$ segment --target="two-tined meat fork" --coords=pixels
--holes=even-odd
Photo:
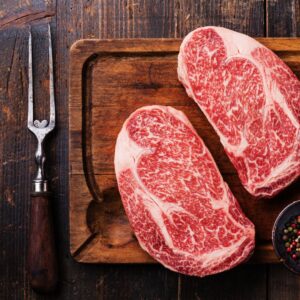
[[[31,197],[31,216],[28,255],[28,267],[31,285],[36,291],[47,292],[53,290],[57,283],[57,264],[53,231],[53,221],[51,217],[50,201],[50,194],[48,188],[48,183],[44,175],[45,152],[44,151],[44,141],[46,137],[55,128],[55,107],[54,90],[52,46],[50,25],[48,25],[49,51],[49,64],[50,114],[49,121],[45,120],[42,121],[34,120],[33,105],[33,81],[32,58],[32,39],[30,31],[28,46],[29,46],[28,65],[28,128],[35,136],[37,140],[37,149],[35,155],[35,159],[37,166],[37,173],[33,181]]]

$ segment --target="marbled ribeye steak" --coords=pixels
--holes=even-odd
[[[277,193],[297,178],[300,174],[300,82],[286,64],[271,51],[255,40],[245,35],[220,27],[202,27],[188,34],[182,42],[178,59],[178,73],[179,79],[184,85],[189,96],[195,100],[217,133],[231,161],[235,167],[244,186],[252,195],[270,197]]]
[[[142,248],[158,261],[168,268],[181,273],[199,276],[203,276],[220,272],[231,268],[248,258],[254,247],[254,226],[245,216],[241,210],[239,205],[221,175],[210,153],[201,139],[197,134],[189,121],[183,113],[173,108],[164,106],[148,106],[137,110],[126,120],[118,137],[115,150],[115,168],[119,189],[124,207],[132,228]]]

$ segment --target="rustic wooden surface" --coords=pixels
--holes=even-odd
[[[68,154],[67,127],[69,47],[76,40],[81,38],[172,37],[181,37],[193,28],[203,25],[222,25],[255,36],[298,36],[300,31],[299,0],[234,0],[230,1],[154,0],[145,1],[73,0],[13,0],[7,1],[1,0],[0,5],[0,106],[0,167],[0,299],[300,299],[300,279],[279,265],[246,265],[222,274],[202,279],[178,275],[158,265],[85,265],[74,262],[69,252],[68,223]],[[50,166],[48,173],[55,196],[53,200],[55,218],[54,222],[58,248],[60,273],[59,290],[52,296],[38,296],[29,289],[28,276],[25,270],[27,241],[29,226],[29,209],[30,175],[34,170],[33,152],[35,148],[32,137],[25,128],[26,121],[27,51],[28,25],[31,24],[35,37],[41,36],[38,32],[45,32],[44,22],[50,20],[54,35],[56,91],[58,126],[55,134],[50,140],[48,165]],[[40,102],[47,100],[47,70],[44,63],[45,53],[45,40],[41,39],[35,46],[35,88],[39,87]],[[43,107],[36,110],[41,118],[48,111]]]
[[[210,150],[224,178],[239,201],[245,213],[255,225],[257,243],[251,262],[262,263],[274,263],[279,262],[273,250],[271,239],[273,225],[277,216],[286,205],[300,198],[299,180],[270,201],[255,200],[242,186],[234,168],[226,155],[217,135],[197,106],[188,96],[177,78],[177,56],[182,39],[174,39],[94,40],[87,39],[78,41],[72,46],[70,55],[69,90],[69,168],[70,233],[70,247],[72,255],[78,262],[97,263],[136,263],[151,261],[148,254],[141,250],[133,234],[121,203],[114,171],[114,149],[117,136],[124,122],[133,111],[145,105],[170,105],[185,113]],[[259,41],[277,53],[292,69],[300,79],[300,39],[260,38]]]

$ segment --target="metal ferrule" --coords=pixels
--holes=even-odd
[[[48,181],[46,180],[33,180],[32,187],[33,192],[36,193],[44,192],[48,192]]]

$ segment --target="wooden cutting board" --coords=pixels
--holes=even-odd
[[[70,217],[70,248],[73,256],[78,262],[93,263],[146,263],[154,261],[139,246],[131,230],[120,200],[113,165],[115,140],[125,119],[137,108],[145,105],[158,104],[169,105],[184,111],[211,152],[225,180],[240,203],[244,212],[256,226],[257,246],[251,262],[277,262],[271,243],[271,231],[273,223],[280,210],[293,200],[300,199],[300,184],[299,180],[275,198],[267,200],[253,199],[242,186],[235,170],[228,159],[216,134],[198,107],[186,94],[184,89],[177,79],[177,56],[181,40],[175,39],[128,39],[126,40],[80,40],[71,47],[69,118],[69,158],[70,162],[69,177]],[[260,38],[259,41],[277,53],[292,69],[300,79],[300,39],[270,38]]]

